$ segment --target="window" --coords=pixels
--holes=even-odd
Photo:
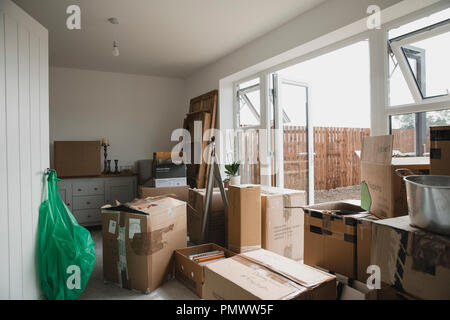
[[[238,85],[238,89],[237,93],[238,101],[237,108],[238,106],[237,115],[238,123],[240,128],[251,127],[255,127],[260,125],[261,121],[260,96],[260,89],[259,78]]]
[[[450,109],[445,110],[417,113],[413,113],[398,115],[394,115],[390,117],[391,134],[394,134],[394,155],[401,156],[428,156],[430,151],[430,127],[435,126],[439,126],[450,125]]]
[[[388,43],[389,53],[389,67],[390,105],[393,106],[420,102],[430,98],[439,97],[448,97],[450,89],[450,61],[446,47],[450,42],[450,9],[446,9],[428,17],[410,23],[389,31],[389,39]]]
[[[450,7],[428,16],[388,30],[389,78],[389,107],[388,111],[390,122],[390,133],[394,135],[394,154],[401,156],[428,156],[430,151],[430,127],[438,125],[450,125],[450,71],[450,59],[448,59],[448,47],[450,43]]]
[[[448,59],[448,53],[445,47],[450,41],[450,9],[447,9],[431,16],[427,18],[421,19],[389,31],[389,39],[388,43],[389,53],[389,68],[390,102],[390,106],[420,102],[426,99],[436,97],[449,96],[450,84],[450,59]]]

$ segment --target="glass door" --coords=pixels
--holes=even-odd
[[[282,187],[297,190],[301,190],[307,192],[307,199],[310,204],[314,203],[314,150],[312,126],[310,124],[310,117],[309,106],[310,92],[308,84],[273,73],[273,109],[274,128],[273,132],[275,160],[275,182],[277,187]]]

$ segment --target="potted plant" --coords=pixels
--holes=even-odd
[[[236,162],[233,163],[228,165],[225,165],[225,169],[226,169],[225,173],[227,174],[229,180],[229,184],[232,185],[239,185],[240,183],[240,176],[238,175],[239,171],[240,164]]]

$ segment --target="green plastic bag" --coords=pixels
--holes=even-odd
[[[44,186],[44,200],[41,205],[39,213],[37,254],[38,271],[42,290],[47,298],[51,300],[75,300],[84,290],[92,272],[95,261],[95,244],[88,230],[79,225],[61,198],[59,192],[57,184],[59,180],[54,170],[50,170],[47,180],[48,182],[48,192],[46,195]]]

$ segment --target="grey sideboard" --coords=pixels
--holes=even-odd
[[[99,176],[101,177],[83,178],[72,178],[62,179],[58,184],[60,195],[62,199],[71,211],[73,215],[80,225],[87,226],[94,226],[101,225],[101,207],[107,204],[115,205],[116,200],[122,203],[131,201],[137,197],[137,176]]]

